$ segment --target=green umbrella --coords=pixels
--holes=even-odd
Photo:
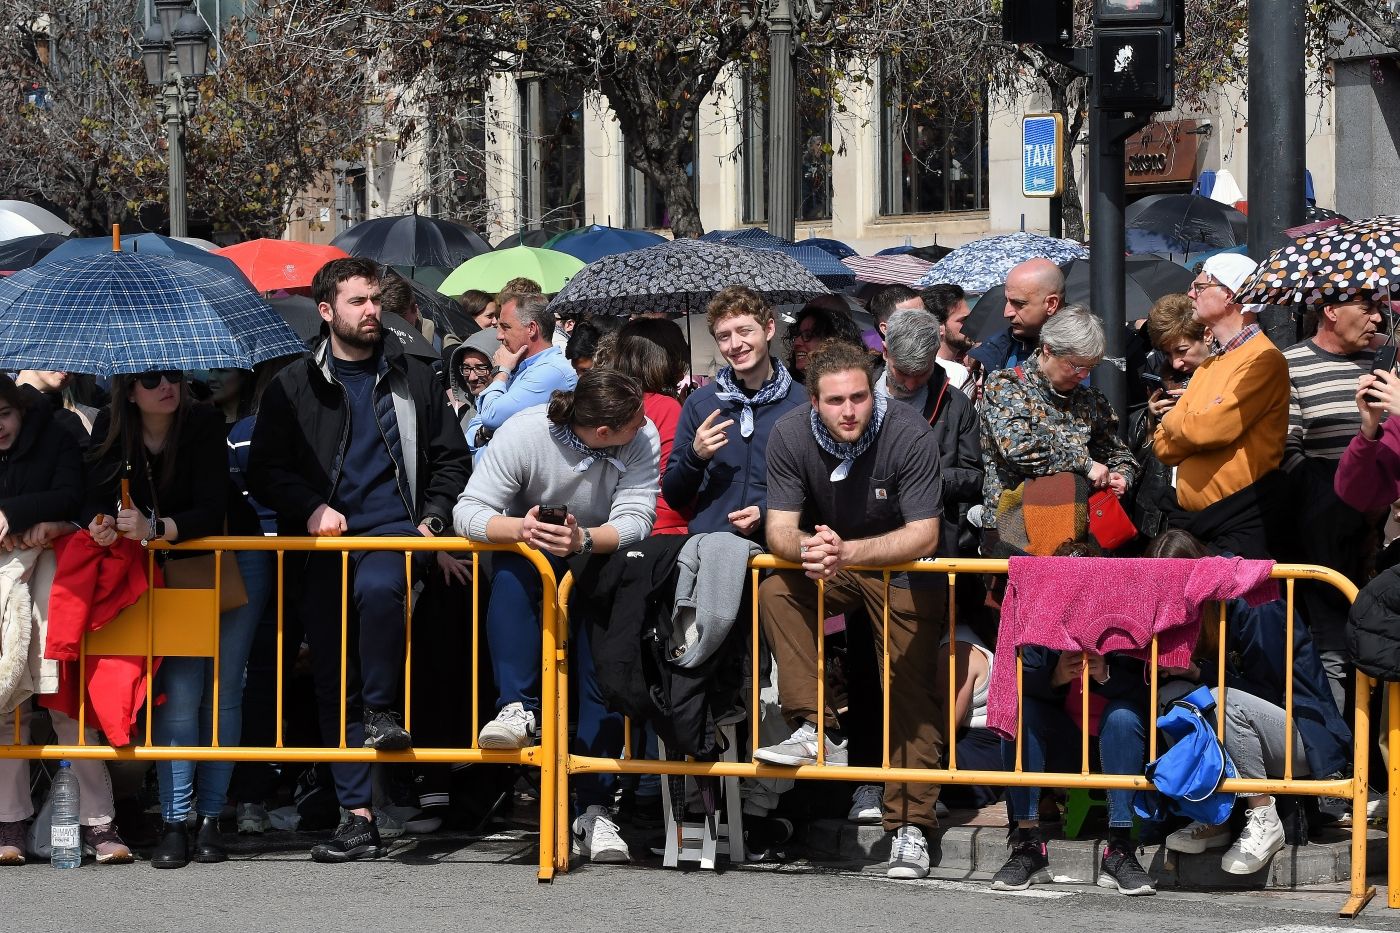
[[[536,282],[546,294],[558,293],[574,274],[584,268],[585,264],[573,256],[548,249],[520,246],[483,254],[469,259],[450,273],[437,289],[444,295],[457,296],[471,288],[493,293],[500,290],[512,279],[522,277]]]

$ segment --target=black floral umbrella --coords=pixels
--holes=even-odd
[[[717,292],[729,285],[743,285],[755,291],[772,304],[801,304],[816,296],[829,293],[827,288],[798,262],[785,254],[684,238],[635,251],[602,258],[575,274],[550,304],[557,313],[599,314],[621,316],[640,313],[700,314]]]
[[[1332,304],[1376,294],[1394,299],[1400,296],[1400,216],[1379,216],[1360,221],[1344,223],[1298,239],[1272,253],[1240,287],[1236,299],[1243,303],[1279,305],[1299,304],[1316,305]]]

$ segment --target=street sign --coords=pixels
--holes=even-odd
[[[1058,197],[1062,194],[1063,180],[1063,121],[1060,114],[1026,114],[1023,124],[1023,194],[1027,197]]]

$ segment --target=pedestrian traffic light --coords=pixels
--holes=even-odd
[[[1073,40],[1073,0],[1003,0],[1003,37],[1006,41],[1018,44],[1060,45],[1069,46]]]
[[[1149,112],[1170,110],[1174,105],[1174,74],[1173,55],[1178,39],[1180,0],[1096,0],[1094,70],[1099,106],[1107,110]]]

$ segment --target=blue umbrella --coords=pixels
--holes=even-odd
[[[229,259],[184,242],[152,233],[121,236],[121,251],[181,259],[233,277],[246,284],[248,280],[242,271]],[[40,266],[54,262],[112,252],[112,238],[108,236],[96,237],[74,238],[52,250],[34,265]]]
[[[838,259],[843,259],[854,256],[859,255],[857,251],[843,242],[830,238],[810,237],[796,243],[801,246],[814,247],[824,250]]]
[[[590,263],[606,256],[619,254],[656,245],[665,242],[666,238],[649,231],[628,229],[595,224],[562,233],[554,237],[546,244],[547,248],[566,253],[586,263]]]
[[[728,245],[754,247],[773,247],[783,245],[791,245],[791,241],[775,236],[760,228],[740,228],[729,230],[717,230],[708,232],[699,238],[704,241],[724,243]]]
[[[781,253],[795,260],[820,281],[829,288],[844,288],[855,284],[855,273],[828,251],[819,247],[808,245],[808,241],[790,244],[781,241],[772,246],[753,246],[747,242],[740,245],[761,250]]]
[[[245,281],[181,259],[109,250],[96,255],[42,263],[0,281],[0,368],[39,369],[112,375],[166,369],[250,368],[266,360],[303,353],[305,348],[285,321],[249,287]]]
[[[979,239],[956,249],[938,262],[913,287],[922,288],[941,283],[957,284],[969,293],[981,294],[998,285],[1004,284],[1012,268],[1021,263],[1034,258],[1045,258],[1062,265],[1076,259],[1088,259],[1089,252],[1084,246],[1074,241],[1018,232]]]

